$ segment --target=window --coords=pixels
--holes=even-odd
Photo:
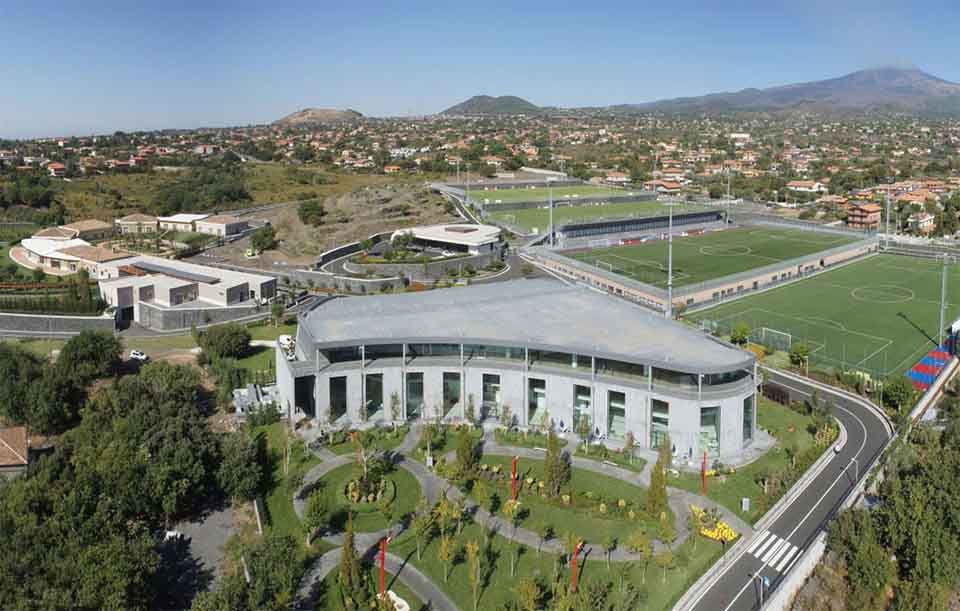
[[[626,431],[625,413],[626,409],[625,400],[625,393],[617,391],[608,391],[607,433],[609,437],[618,439],[623,437]]]
[[[365,403],[366,414],[368,418],[383,409],[383,374],[367,374],[365,377]]]
[[[591,408],[592,400],[590,387],[579,385],[574,385],[573,390],[573,404],[574,408],[573,413],[573,430],[577,431],[581,419],[585,418],[590,422],[591,414]]]
[[[668,437],[669,431],[669,404],[663,400],[652,399],[652,421],[650,447],[655,448]]]
[[[461,385],[459,373],[451,372],[445,372],[442,374],[443,394],[443,416],[446,416],[454,407],[460,403]]]
[[[719,406],[712,406],[710,407],[702,407],[700,411],[700,431],[699,435],[700,447],[701,452],[705,451],[711,456],[715,457],[719,456],[720,410]]]
[[[457,344],[408,344],[408,356],[412,357],[425,356],[443,356],[460,358],[460,346]]]
[[[414,419],[419,418],[423,412],[423,384],[424,374],[419,372],[415,373],[411,372],[406,374],[406,393],[407,419]]]
[[[365,357],[368,362],[378,359],[391,358],[402,358],[403,350],[402,344],[385,344],[381,345],[365,345],[364,352]]]
[[[528,408],[527,421],[528,425],[538,425],[543,418],[547,411],[546,390],[546,380],[531,378],[528,381]]]
[[[330,418],[331,422],[335,422],[347,413],[347,378],[342,376],[329,378],[329,398]]]
[[[491,416],[498,417],[501,398],[501,389],[500,376],[493,374],[483,374],[482,379],[482,394],[481,417],[484,418]]]
[[[640,378],[646,377],[646,371],[644,365],[609,359],[601,358],[595,360],[597,373],[601,375],[624,376],[628,376]]]
[[[324,351],[324,355],[331,364],[344,362],[359,361],[360,359],[360,348],[357,346],[349,346],[351,347],[337,348]]]
[[[754,404],[755,397],[752,395],[744,399],[743,410],[743,421],[742,436],[743,444],[745,445],[753,439]]]
[[[464,345],[464,353],[466,359],[493,359],[516,360],[523,360],[524,356],[524,352],[523,348],[485,345]]]

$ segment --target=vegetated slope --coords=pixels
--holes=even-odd
[[[669,99],[645,104],[632,105],[638,110],[658,110],[671,112],[696,111],[808,109],[813,110],[837,110],[882,107],[914,111],[950,112],[960,109],[960,85],[934,76],[915,68],[885,67],[858,71],[836,78],[761,89],[750,88],[735,92],[714,93],[702,96]]]
[[[326,123],[336,123],[347,122],[363,118],[363,114],[351,109],[342,110],[325,108],[306,108],[286,116],[274,122],[274,125],[289,126],[295,126]]]
[[[541,112],[541,108],[517,96],[501,96],[495,97],[484,95],[478,95],[445,110],[440,114],[449,115],[485,115],[508,114],[536,114]]]

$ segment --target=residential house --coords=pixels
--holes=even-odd
[[[74,237],[85,240],[97,240],[109,237],[113,232],[114,226],[110,223],[94,219],[88,219],[75,222],[61,226],[60,228],[75,232]]]
[[[852,206],[848,209],[847,216],[847,224],[851,229],[871,230],[875,230],[879,228],[882,209],[880,205],[872,203]]]
[[[195,230],[199,233],[225,237],[241,233],[248,228],[248,222],[237,217],[229,215],[214,215],[195,221]]]
[[[194,214],[180,213],[166,217],[158,217],[158,221],[160,230],[165,230],[187,232],[196,232],[196,222],[204,219],[211,215],[203,214]]]
[[[828,191],[825,185],[819,182],[811,180],[796,180],[788,182],[787,187],[788,189],[796,192],[811,193],[822,193]]]
[[[131,234],[154,233],[158,230],[158,222],[157,217],[140,213],[134,213],[115,220],[115,224],[120,234]]]
[[[911,214],[908,218],[908,225],[911,231],[917,234],[923,235],[927,235],[933,232],[935,228],[935,218],[933,214],[925,212]]]
[[[30,461],[29,443],[26,427],[22,426],[0,427],[0,477],[17,475],[23,473],[29,465]]]
[[[61,178],[65,176],[66,168],[64,164],[57,162],[52,162],[47,165],[48,174],[52,177]]]
[[[624,172],[613,171],[606,173],[605,182],[612,185],[625,186],[630,183],[630,176]]]

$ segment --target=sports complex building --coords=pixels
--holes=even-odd
[[[596,435],[616,440],[632,431],[640,447],[653,447],[669,433],[677,456],[735,456],[754,441],[756,428],[755,398],[757,379],[754,355],[626,301],[583,286],[572,286],[550,280],[516,280],[457,289],[329,300],[300,315],[294,360],[287,360],[279,349],[276,365],[282,408],[298,418],[308,417],[337,426],[418,418],[450,420],[462,419],[471,405],[478,419],[497,419],[507,409],[520,427],[552,424],[562,431],[574,431],[585,417]]]

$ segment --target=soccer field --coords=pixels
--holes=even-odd
[[[591,204],[554,206],[554,222],[556,226],[577,221],[588,221],[619,218],[660,216],[669,214],[668,206],[654,201],[639,201],[610,204]],[[488,215],[494,220],[520,228],[530,232],[535,228],[541,233],[545,232],[549,225],[549,209],[545,207],[493,212]],[[674,214],[697,212],[709,209],[709,207],[695,204],[674,205]]]
[[[938,332],[942,264],[933,260],[894,255],[879,255],[788,285],[691,314],[687,318],[726,335],[736,322],[748,322],[756,339],[774,343],[804,342],[811,349],[811,362],[868,372],[875,375],[903,374],[935,346]],[[960,267],[954,265],[948,272],[948,305],[945,325],[960,316]]]
[[[673,281],[675,288],[757,268],[763,266],[855,242],[857,238],[810,231],[761,227],[752,227],[711,232],[701,235],[679,238],[675,236],[673,243]],[[656,240],[648,243],[590,250],[569,255],[578,260],[656,286],[667,286],[667,256],[668,244],[666,240]]]
[[[484,190],[480,188],[470,190],[470,198],[475,201],[488,204],[531,201],[540,201],[547,202],[549,197],[549,189],[544,187],[518,188]],[[640,196],[641,190],[629,190],[593,185],[583,185],[581,186],[572,186],[556,187],[552,188],[554,201],[565,201],[583,198],[629,196]]]

